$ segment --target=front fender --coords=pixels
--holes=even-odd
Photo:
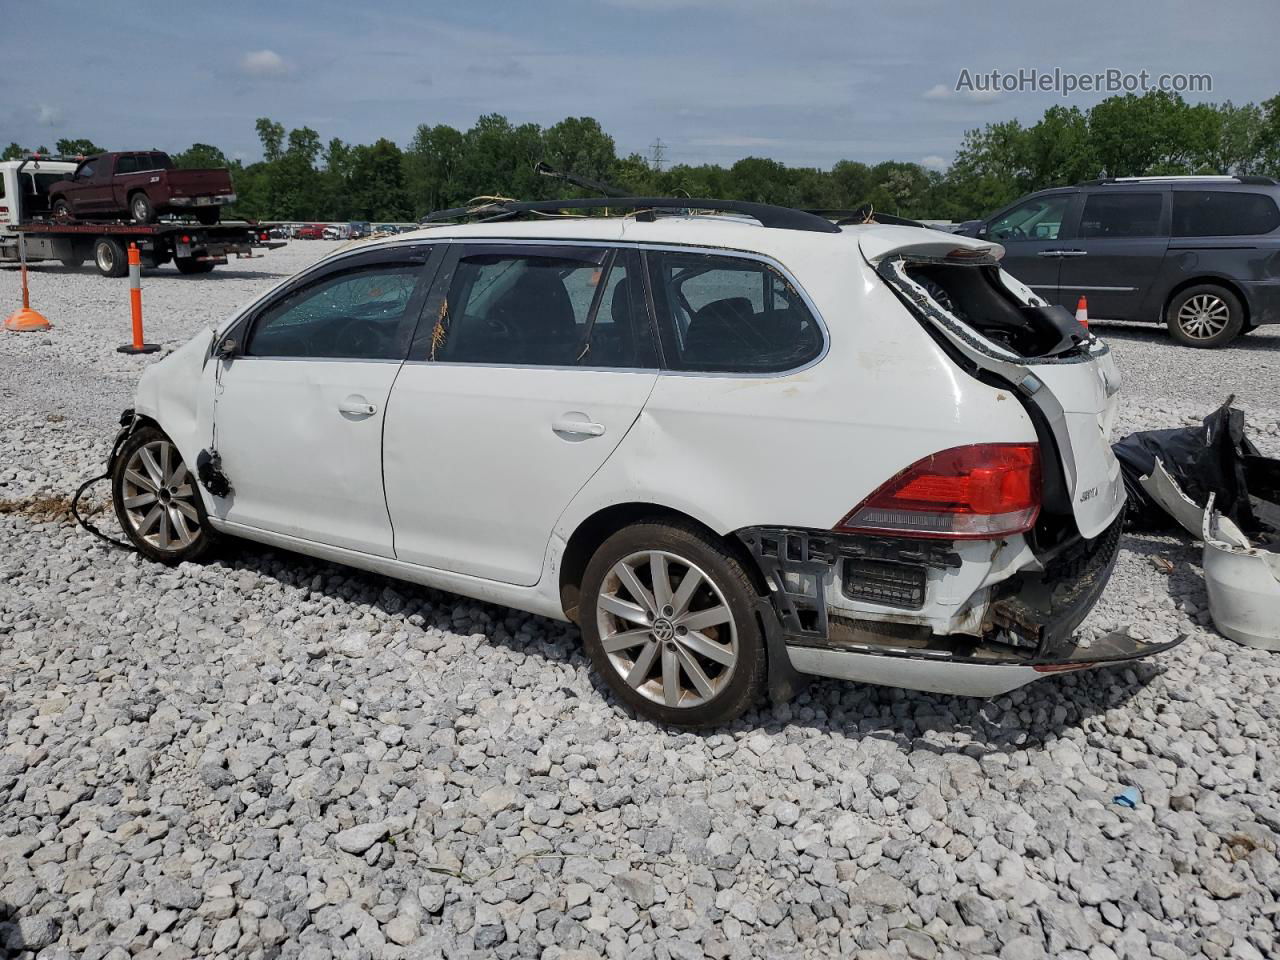
[[[144,370],[135,395],[135,411],[156,422],[175,444],[186,463],[194,465],[199,452],[205,445],[210,433],[211,416],[209,391],[205,389],[205,370],[214,336],[212,329],[203,329],[183,346]]]

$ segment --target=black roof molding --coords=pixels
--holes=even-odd
[[[703,210],[744,215],[756,220],[765,227],[824,233],[840,233],[840,228],[826,218],[798,209],[754,202],[698,198],[650,197],[597,197],[560,200],[532,201],[490,201],[475,206],[451,208],[430,213],[419,222],[426,224],[451,220],[472,219],[482,222],[505,221],[527,213],[556,213],[566,210],[588,210],[613,209],[643,212],[662,210]]]

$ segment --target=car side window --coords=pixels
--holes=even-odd
[[[1080,233],[1081,238],[1131,238],[1154,237],[1161,235],[1161,221],[1163,193],[1117,193],[1098,191],[1087,196],[1081,220]]]
[[[136,156],[123,156],[117,159],[115,174],[123,174],[136,172],[139,170],[138,159]]]
[[[794,369],[819,356],[823,346],[822,329],[796,289],[777,269],[762,261],[722,255],[687,252],[659,251],[646,253],[664,351],[665,366],[672,370],[751,373],[778,372]]]
[[[76,175],[78,179],[90,179],[94,177],[96,168],[96,163],[84,163],[78,170]]]
[[[427,336],[421,329],[412,357],[440,362],[626,368],[653,366],[654,358],[643,314],[635,308],[641,294],[634,254],[628,250],[550,245],[543,247],[472,247],[463,249],[449,278],[447,297]]]
[[[1071,196],[1065,194],[1034,199],[1016,207],[993,222],[988,231],[988,238],[997,241],[1022,240],[1058,240]]]
[[[1239,191],[1198,191],[1180,190],[1173,193],[1173,235],[1179,237],[1242,236],[1268,234],[1280,227],[1280,212],[1274,199],[1265,194]]]
[[[423,272],[421,263],[387,263],[354,267],[322,278],[290,292],[258,314],[253,324],[245,351],[246,356],[341,359],[401,359],[404,353],[403,324]]]

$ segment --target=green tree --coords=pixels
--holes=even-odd
[[[280,159],[285,133],[284,125],[271,121],[268,117],[257,118],[255,125],[256,131],[262,146],[265,160],[270,163]]]
[[[77,139],[62,138],[56,141],[56,153],[63,156],[88,156],[105,152],[105,148],[95,145],[92,140],[83,138]]]
[[[2,155],[0,155],[0,160],[9,160],[22,159],[28,152],[16,142],[11,142],[4,150]]]
[[[217,146],[201,143],[194,143],[190,148],[172,156],[175,167],[192,169],[199,168],[221,168],[230,166],[225,155]]]

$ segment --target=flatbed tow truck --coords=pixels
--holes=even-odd
[[[184,274],[206,273],[227,262],[229,254],[251,254],[254,249],[274,249],[285,245],[284,241],[270,239],[268,226],[251,221],[225,222],[210,226],[174,220],[145,224],[121,221],[99,222],[54,218],[48,206],[47,187],[75,168],[75,161],[62,158],[31,158],[0,163],[0,262],[20,260],[24,241],[27,262],[52,260],[74,269],[91,259],[101,276],[122,277],[128,273],[127,251],[130,244],[137,243],[144,266],[155,268],[171,262]]]

